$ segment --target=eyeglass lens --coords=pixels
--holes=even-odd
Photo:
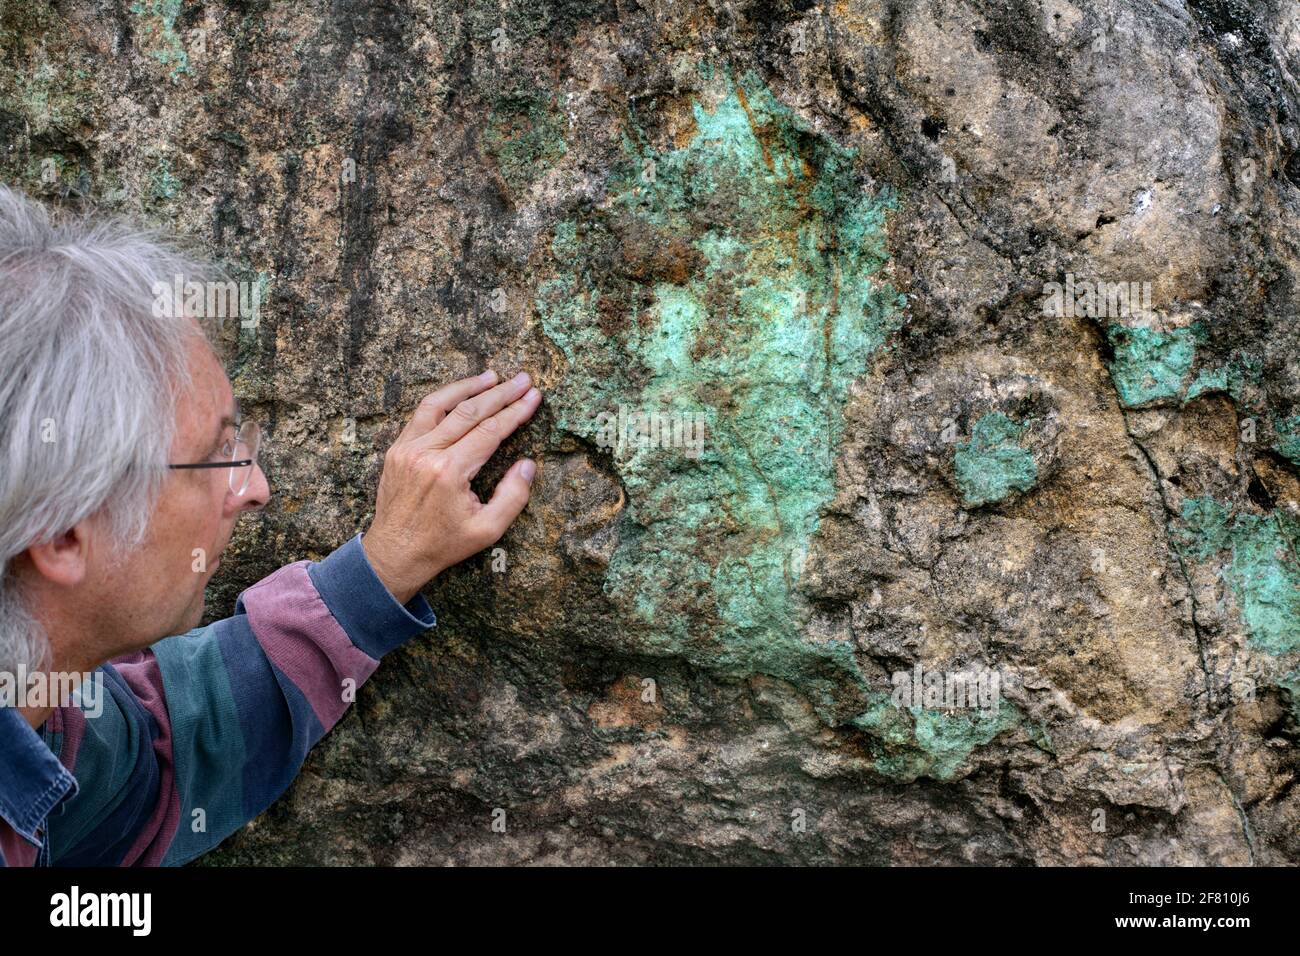
[[[242,496],[246,491],[257,463],[257,456],[260,444],[260,429],[256,422],[246,420],[241,425],[234,442],[232,461],[250,460],[250,464],[232,467],[230,471],[230,487],[235,496]]]

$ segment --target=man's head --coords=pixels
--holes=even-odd
[[[205,267],[120,222],[51,222],[42,207],[0,186],[0,670],[44,667],[84,671],[113,656],[196,626],[202,613],[204,588],[241,512],[262,507],[270,494],[264,476],[256,467],[242,496],[230,489],[230,467],[171,469],[167,465],[217,462],[248,451],[234,444],[238,408],[223,369],[194,319],[155,308],[155,287],[206,278]]]

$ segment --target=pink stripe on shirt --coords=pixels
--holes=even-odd
[[[269,658],[303,693],[324,729],[329,730],[342,716],[350,704],[344,698],[344,679],[351,678],[358,687],[377,669],[379,662],[356,647],[331,613],[311,582],[307,569],[308,561],[287,565],[244,592],[242,599],[253,631]]]
[[[176,786],[171,722],[167,708],[162,675],[153,651],[146,650],[112,660],[113,665],[143,706],[157,721],[160,733],[153,745],[160,773],[159,802],[120,865],[160,866],[179,826],[180,797]]]
[[[76,758],[85,733],[86,717],[81,708],[70,706],[58,708],[51,712],[49,720],[49,730],[62,735],[59,758],[64,767],[74,772]]]
[[[0,854],[3,854],[6,866],[13,867],[29,867],[34,865],[39,852],[39,848],[30,844],[15,832],[4,820],[0,819]]]

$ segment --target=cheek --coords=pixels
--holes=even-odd
[[[225,495],[219,497],[207,496],[201,510],[196,511],[194,526],[194,548],[202,548],[206,550],[208,565],[215,563],[219,557],[223,541],[223,532],[226,522],[223,506]]]
[[[179,565],[178,572],[200,576],[217,560],[223,517],[222,510],[224,495],[219,495],[206,483],[195,482],[195,487],[186,490],[186,494],[175,496],[166,514],[158,517],[165,522],[161,534],[167,544],[162,550],[170,554]]]

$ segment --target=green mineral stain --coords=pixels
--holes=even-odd
[[[52,130],[66,131],[76,130],[92,121],[98,93],[94,84],[88,82],[84,71],[67,69],[66,64],[53,62],[43,57],[49,56],[42,45],[39,59],[11,71],[0,71],[0,110],[13,113],[23,118],[26,131],[33,137],[44,136]],[[11,33],[0,23],[0,51],[13,50],[16,57],[23,48],[23,36]],[[33,39],[52,26],[39,20],[43,25],[29,27]]]
[[[174,82],[182,72],[189,72],[188,55],[180,36],[176,31],[175,25],[182,8],[182,0],[138,0],[129,7],[131,12],[141,18],[140,32],[148,47],[147,54],[163,65],[172,67],[170,77]]]
[[[1187,389],[1182,401],[1187,402],[1203,394],[1214,392],[1226,393],[1239,405],[1245,402],[1248,384],[1260,385],[1262,371],[1259,361],[1252,356],[1245,354],[1236,354],[1220,367],[1202,371]]]
[[[680,148],[656,153],[627,138],[602,206],[558,225],[551,246],[560,274],[540,288],[537,303],[544,331],[566,358],[568,373],[550,398],[558,429],[596,441],[601,427],[595,416],[627,409],[703,417],[703,453],[628,443],[611,451],[628,498],[603,587],[633,627],[626,639],[644,653],[678,656],[725,676],[772,675],[800,687],[824,721],[837,725],[862,710],[868,690],[849,640],[806,638],[807,608],[798,590],[801,562],[824,506],[833,495],[835,451],[849,386],[899,322],[900,296],[877,277],[885,261],[884,222],[893,198],[867,192],[857,180],[854,152],[810,130],[753,76],[710,75],[712,105],[694,103],[695,134]]]
[[[1277,436],[1276,447],[1277,451],[1295,465],[1300,466],[1300,414],[1283,421],[1275,422],[1275,431]]]
[[[171,172],[167,162],[164,158],[159,158],[149,177],[151,195],[156,199],[163,200],[173,199],[181,192],[182,184]]]
[[[526,75],[526,62],[520,51],[542,36],[550,43],[565,43],[582,27],[598,17],[603,8],[599,0],[556,0],[540,3],[530,0],[501,0],[494,3],[469,3],[456,8],[455,16],[434,16],[432,24],[445,47],[454,50],[456,43],[468,39],[477,45],[483,56],[492,58],[494,71],[518,70],[520,75]],[[455,57],[449,53],[447,63],[456,62]],[[491,46],[494,39],[499,41],[499,47]]]
[[[1023,720],[1021,725],[1036,746],[1045,752],[1055,755],[1056,752],[1047,728],[1038,722],[1031,720]]]
[[[987,744],[1004,731],[1021,725],[1022,718],[1016,707],[1005,701],[999,701],[997,708],[946,711],[917,707],[897,708],[886,693],[875,698],[869,708],[852,722],[872,736],[876,751],[874,766],[879,773],[901,782],[911,782],[922,776],[945,781],[954,779],[974,751]],[[1036,727],[1030,735],[1041,748],[1050,749],[1045,733]]]
[[[1183,528],[1178,533],[1179,548],[1195,560],[1208,560],[1225,551],[1230,554],[1220,573],[1233,590],[1252,643],[1269,653],[1277,655],[1300,649],[1300,564],[1297,560],[1297,544],[1300,540],[1300,521],[1279,510],[1263,516],[1248,514],[1234,516],[1212,498],[1193,498],[1185,501],[1182,511]]]
[[[75,179],[79,168],[76,164],[69,162],[61,153],[51,153],[47,155],[31,155],[28,160],[24,177],[34,184],[38,183],[42,187],[59,183],[68,183]]]
[[[483,143],[488,155],[495,161],[503,178],[514,194],[524,190],[535,181],[568,150],[564,135],[566,122],[560,112],[539,98],[519,96],[502,98],[490,116],[483,135]]]
[[[1110,371],[1122,404],[1131,409],[1159,400],[1178,396],[1193,366],[1196,350],[1196,333],[1190,328],[1174,329],[1166,332],[1150,328],[1112,324],[1107,328],[1107,335],[1115,356],[1110,365]]]
[[[1189,326],[1165,331],[1141,326],[1109,325],[1107,334],[1114,356],[1108,366],[1122,405],[1127,408],[1139,408],[1158,401],[1176,399],[1183,405],[1205,394],[1219,393],[1229,396],[1239,408],[1258,407],[1258,392],[1263,383],[1263,366],[1259,358],[1242,350],[1219,364],[1203,368],[1192,378],[1200,347],[1210,343],[1209,329],[1200,321]]]
[[[1015,422],[1000,411],[981,416],[973,425],[970,442],[958,446],[954,458],[954,472],[963,496],[963,505],[968,508],[1002,500],[1014,491],[1026,491],[1035,484],[1038,474],[1036,463],[1031,453],[1019,444],[1026,426]]]
[[[1227,367],[1221,367],[1216,369],[1208,370],[1201,372],[1188,388],[1184,396],[1184,401],[1189,401],[1203,394],[1215,392],[1223,392],[1234,396],[1238,395],[1240,382],[1231,380],[1230,375],[1231,370]]]
[[[541,286],[536,300],[544,331],[563,356],[567,372],[549,401],[558,430],[598,443],[608,425],[598,415],[651,410],[703,417],[705,442],[698,456],[632,441],[609,450],[627,497],[603,587],[628,627],[619,641],[635,652],[678,657],[713,673],[741,678],[761,674],[785,680],[804,693],[823,722],[863,730],[878,772],[899,780],[955,778],[972,753],[1024,719],[1010,703],[986,712],[900,711],[864,678],[851,640],[808,636],[809,609],[800,589],[802,560],[834,491],[835,456],[850,385],[901,322],[902,298],[883,281],[885,216],[895,205],[890,193],[871,194],[858,183],[855,153],[810,130],[750,73],[735,82],[726,73],[706,73],[707,95],[692,105],[694,131],[678,149],[649,150],[633,115],[604,202],[557,225],[552,244],[558,275]],[[1008,455],[1009,482],[1020,482],[1026,464]],[[1026,728],[1038,746],[1050,746],[1045,733]]]

